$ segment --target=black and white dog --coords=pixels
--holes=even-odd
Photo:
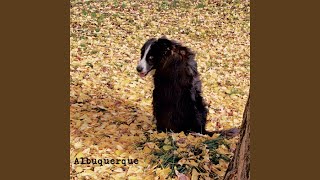
[[[158,39],[154,38],[149,39],[143,46],[141,50],[141,59],[136,69],[141,77],[146,76],[151,70],[155,70],[154,79],[153,102],[153,114],[157,122],[157,131],[190,132],[195,132],[212,135],[213,133],[232,134],[237,133],[237,129],[225,131],[206,132],[205,128],[207,113],[208,112],[201,94],[201,83],[197,69],[197,64],[195,60],[195,53],[188,48],[175,41],[167,39],[165,36]]]

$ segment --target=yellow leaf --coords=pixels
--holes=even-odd
[[[219,164],[221,168],[226,170],[228,167],[228,162],[224,161],[223,159],[219,159]]]
[[[149,175],[147,176],[143,179],[149,180],[150,179],[151,180],[156,178],[152,175]]]
[[[75,171],[78,173],[83,171],[82,167],[78,166],[79,167],[76,167]]]
[[[163,178],[167,178],[168,174],[172,171],[170,170],[172,169],[168,168],[163,169],[157,168],[156,173],[158,177]]]
[[[147,147],[144,147],[143,152],[147,154],[149,154],[151,151],[151,149]]]
[[[193,168],[192,173],[192,175],[191,180],[198,180],[199,173],[197,172],[195,168]]]
[[[168,136],[167,135],[167,134],[163,132],[159,133],[158,133],[157,137],[158,139],[162,139]]]
[[[216,151],[220,154],[229,154],[230,153],[228,149],[225,145],[220,145],[218,149]]]
[[[138,180],[138,177],[134,176],[130,176],[129,175],[128,180]]]
[[[187,136],[185,134],[182,130],[179,134],[179,137],[183,138]]]
[[[167,151],[173,148],[172,146],[168,145],[164,145],[163,148],[166,152]]]
[[[95,176],[95,173],[91,170],[87,169],[89,170],[85,170],[82,174],[84,176]]]
[[[78,149],[82,147],[82,143],[83,142],[79,141],[75,143],[74,144],[75,149]]]
[[[137,172],[138,170],[138,168],[134,166],[130,166],[127,172],[127,175],[129,175]]]
[[[116,148],[119,150],[123,150],[123,147],[121,145],[117,145]]]
[[[164,142],[166,144],[171,144],[171,142],[167,137]]]
[[[79,158],[84,157],[83,153],[81,152],[79,152],[76,156],[76,158]]]
[[[112,171],[116,172],[120,173],[123,172],[123,169],[121,168],[117,168]]]
[[[219,137],[221,135],[219,134],[213,134],[212,137],[212,139],[215,139]]]
[[[123,153],[121,150],[116,150],[115,153],[118,157],[119,156]]]
[[[153,142],[147,142],[149,143],[145,143],[145,145],[152,149],[154,149],[157,145]]]
[[[122,173],[118,173],[114,175],[111,176],[116,180],[122,180],[126,178],[123,178],[127,175],[126,174],[125,172],[120,172]]]
[[[136,119],[140,122],[145,122],[149,121],[148,117],[144,116],[140,116]]]

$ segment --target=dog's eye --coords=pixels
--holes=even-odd
[[[150,61],[152,58],[153,60],[153,56],[149,56]]]

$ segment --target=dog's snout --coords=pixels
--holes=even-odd
[[[144,69],[140,66],[137,66],[136,69],[139,73],[140,72]]]

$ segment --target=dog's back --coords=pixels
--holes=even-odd
[[[153,101],[154,115],[157,121],[157,129],[161,131],[171,130],[174,132],[186,131],[203,132],[206,121],[207,109],[206,109],[201,96],[201,82],[200,82],[197,70],[197,65],[194,59],[194,53],[189,49],[175,42],[172,42],[172,46],[169,46],[170,51],[167,56],[163,57],[156,69],[154,77],[154,83],[155,87],[153,93]]]

